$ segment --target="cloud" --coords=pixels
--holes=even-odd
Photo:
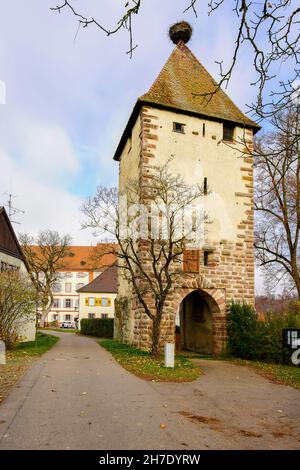
[[[73,238],[74,243],[91,244],[91,233],[81,230],[80,222],[82,215],[79,209],[82,202],[80,198],[70,194],[67,190],[57,187],[50,182],[46,183],[35,178],[35,174],[31,176],[8,155],[0,151],[1,170],[0,177],[0,205],[4,203],[7,197],[3,192],[11,192],[19,196],[14,200],[14,205],[26,212],[17,215],[13,218],[21,223],[15,226],[16,232],[28,232],[36,236],[40,230],[47,229],[57,230],[60,234],[65,234],[69,233]],[[14,175],[8,180],[6,175]]]

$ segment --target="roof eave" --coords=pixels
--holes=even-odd
[[[153,108],[167,110],[180,114],[183,114],[220,122],[226,122],[235,124],[249,129],[253,129],[254,136],[262,127],[253,121],[248,123],[243,123],[240,121],[232,120],[228,120],[191,111],[178,108],[141,99],[138,99],[134,107],[124,131],[118,145],[113,158],[115,161],[119,161],[123,150],[141,109],[144,106],[150,106]]]

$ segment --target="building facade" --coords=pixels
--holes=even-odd
[[[12,226],[4,208],[0,206],[0,272],[11,271],[19,272],[21,276],[25,276],[29,278],[27,264]],[[19,340],[24,342],[29,341],[34,341],[36,332],[36,312],[32,311],[32,317],[21,325],[19,332]]]
[[[64,269],[58,272],[57,279],[53,286],[54,304],[46,320],[47,324],[54,323],[60,324],[66,321],[71,321],[74,325],[77,324],[79,316],[79,294],[77,291],[92,281],[115,261],[115,256],[111,254],[98,255],[101,250],[105,251],[106,244],[99,244],[96,246],[71,246],[70,249],[72,256],[67,258]]]
[[[117,294],[118,285],[117,284],[117,267],[115,264],[105,270],[92,281],[78,290],[79,298],[79,328],[81,319],[103,318],[101,319],[110,318],[114,318],[115,312],[115,301]]]
[[[114,157],[119,163],[119,192],[124,195],[129,180],[136,179],[140,184],[151,179],[156,167],[164,164],[171,158],[172,173],[182,175],[186,183],[192,185],[199,184],[208,188],[201,201],[210,220],[205,229],[205,238],[201,246],[186,251],[182,260],[182,274],[175,283],[167,300],[162,322],[160,339],[162,345],[166,342],[175,342],[175,324],[180,323],[181,344],[184,348],[205,353],[221,353],[226,345],[226,320],[228,305],[234,300],[254,304],[253,202],[253,160],[251,152],[241,154],[239,142],[244,142],[251,151],[253,135],[260,128],[242,113],[222,90],[218,90],[208,101],[204,99],[203,94],[215,91],[215,81],[183,42],[179,41],[169,59],[149,91],[137,101]],[[152,322],[143,309],[130,285],[120,270],[118,279],[119,287],[116,315],[115,337],[143,349],[148,349],[151,344]],[[147,242],[140,242],[140,250],[147,250]],[[155,313],[153,299],[149,299],[149,304]],[[147,256],[145,256],[145,269],[147,269]]]

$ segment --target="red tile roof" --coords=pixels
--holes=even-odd
[[[64,267],[59,271],[91,271],[105,268],[112,265],[116,260],[116,255],[113,253],[117,246],[113,244],[99,244],[96,246],[70,246],[69,251],[71,255],[66,257],[64,260]],[[38,246],[32,246],[32,249],[38,250]]]

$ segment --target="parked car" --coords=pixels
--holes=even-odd
[[[75,329],[75,325],[74,322],[70,321],[64,321],[60,324],[60,328],[73,329]]]

